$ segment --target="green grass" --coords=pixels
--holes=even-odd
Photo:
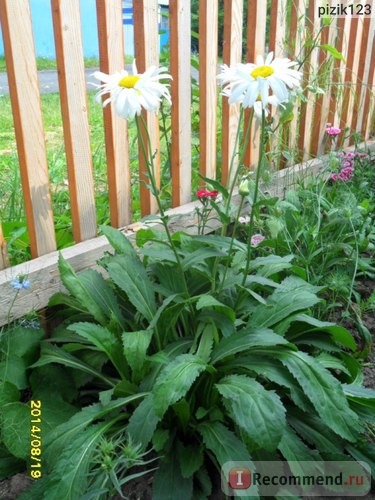
[[[56,61],[57,60],[43,57],[38,57],[36,60],[38,70],[53,70],[57,69]],[[99,59],[92,57],[90,58],[85,58],[84,63],[86,68],[94,68],[99,67]],[[6,62],[4,56],[0,56],[0,72],[6,72]],[[130,64],[133,60],[133,56],[124,56],[124,64]]]

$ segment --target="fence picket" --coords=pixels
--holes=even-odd
[[[9,257],[7,251],[7,245],[3,233],[1,221],[0,222],[0,270],[4,269],[8,267],[9,267]]]
[[[224,22],[223,63],[231,66],[241,62],[242,52],[242,34],[243,12],[243,0],[225,0],[224,5],[225,17]],[[221,182],[225,185],[231,180],[238,166],[238,157],[234,157],[235,140],[240,114],[240,109],[238,104],[229,105],[226,96],[222,100],[222,167]],[[230,164],[233,157],[233,165]]]
[[[190,48],[184,41],[190,37],[191,25],[190,0],[170,0],[170,68],[172,77],[171,88],[172,107],[171,112],[171,126],[172,132],[171,155],[172,195],[172,206],[174,207],[188,203],[191,199],[191,148],[186,146],[191,143],[191,81]]]
[[[108,106],[103,110],[104,120],[109,198],[111,225],[115,227],[122,227],[131,223],[131,187],[129,153],[127,122],[116,115],[113,106]],[[121,0],[96,0],[99,45],[100,69],[105,73],[110,74],[120,71],[124,65],[124,52],[122,6]]]
[[[11,0],[2,0],[0,4],[0,19],[2,28],[7,69],[17,145],[28,231],[30,240],[31,254],[33,258],[56,250],[56,245],[52,207],[41,108],[38,77],[35,56],[30,7],[28,0],[22,0],[15,2]]]
[[[216,136],[217,116],[216,112],[217,106],[217,82],[216,78],[217,74],[218,28],[218,0],[208,0],[199,4],[199,63],[200,119],[200,171],[202,175],[215,179],[216,177]]]
[[[133,0],[134,30],[135,54],[138,72],[142,73],[151,66],[158,65],[159,60],[158,47],[158,4],[157,0]],[[141,210],[142,216],[157,212],[157,206],[155,200],[147,186],[149,183],[144,155],[141,145],[139,145],[139,169]],[[146,124],[150,136],[151,148],[151,153],[154,157],[154,173],[158,187],[160,184],[160,143],[158,119],[154,113],[143,112],[142,115]],[[147,139],[143,134],[143,140],[147,150]]]
[[[74,0],[51,0],[59,84],[67,164],[72,217],[73,238],[77,242],[91,238],[96,235],[96,217],[93,172],[90,142],[83,54],[80,18],[79,3]]]

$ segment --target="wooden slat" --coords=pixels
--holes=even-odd
[[[109,199],[111,225],[115,227],[123,227],[131,222],[131,187],[127,121],[117,116],[113,106],[108,106],[103,110],[104,120]],[[123,27],[122,0],[96,0],[99,44],[100,68],[102,72],[110,74],[120,71],[124,66],[124,44]]]
[[[265,55],[266,30],[267,12],[267,2],[260,2],[256,0],[248,0],[247,23],[247,46],[246,61],[249,63],[254,63],[256,59],[257,55]],[[257,164],[259,156],[259,124],[254,123],[254,120],[253,122],[250,134],[250,140],[244,156],[244,163],[247,167],[254,166]],[[246,131],[248,127],[250,112],[245,112],[244,129]]]
[[[151,66],[157,66],[159,62],[158,12],[158,0],[133,0],[135,54],[138,72],[142,73]],[[144,155],[141,146],[139,146],[139,165],[141,212],[143,216],[157,211],[157,204],[150,191],[146,187],[149,183]],[[146,123],[150,138],[152,151],[151,152],[154,156],[154,173],[158,187],[160,184],[160,147],[158,117],[152,113],[143,112],[142,115]],[[147,145],[147,140],[144,135],[144,141]]]
[[[9,259],[7,251],[7,245],[3,233],[1,221],[0,222],[0,270],[9,267],[10,263],[9,264]]]
[[[315,103],[311,136],[311,143],[310,152],[313,157],[316,157],[319,153],[323,154],[323,142],[325,135],[325,130],[327,121],[329,106],[329,93],[327,92],[324,94],[318,94],[315,99]],[[327,53],[323,49],[319,49],[318,64],[319,71],[317,81],[319,87],[324,87],[324,81],[330,80],[330,75],[325,74],[321,74],[324,66],[327,60]],[[320,45],[329,44],[330,26],[323,26],[320,37]]]
[[[300,149],[304,151],[303,160],[306,160],[311,157],[312,136],[313,124],[313,118],[316,100],[314,94],[306,90],[305,95],[307,98],[307,102],[302,104],[302,107],[304,111],[303,120],[301,120],[301,124],[303,123],[304,132],[300,138],[304,143],[300,142]],[[309,23],[307,27],[308,33],[309,31],[312,38],[318,31],[320,26],[320,21],[317,15],[317,0],[310,0],[309,5]],[[311,54],[307,58],[304,70],[304,84],[308,83],[311,75],[317,71],[318,63],[318,50],[313,50]]]
[[[347,44],[347,49],[345,52],[344,85],[342,100],[342,105],[339,114],[339,127],[343,130],[347,127],[347,120],[352,89],[354,61],[356,50],[356,44],[358,25],[358,18],[353,18],[350,23],[346,23],[344,31]],[[337,141],[338,146],[343,146],[344,133],[339,135]]]
[[[191,197],[191,81],[190,47],[191,13],[190,0],[170,0],[169,7],[170,33],[170,59],[172,80],[171,87],[172,109],[171,108],[172,132],[171,156],[172,190],[172,206],[176,207],[190,201]]]
[[[303,45],[302,35],[298,31],[298,27],[304,18],[305,14],[305,4],[304,0],[293,0],[291,7],[290,33],[289,42],[289,56],[291,60],[301,60],[302,55],[301,52]],[[289,144],[290,152],[293,158],[292,163],[301,157],[302,153],[299,149],[299,132],[300,110],[296,104],[293,113],[293,118],[290,124],[289,133]],[[303,72],[303,67],[299,69]],[[298,69],[296,65],[295,69]]]
[[[92,238],[96,233],[96,218],[94,188],[92,161],[90,145],[88,117],[81,30],[79,4],[76,0],[51,0],[59,84],[68,174],[72,219],[73,236],[76,242]]]
[[[56,246],[50,190],[41,107],[30,10],[28,0],[1,0],[0,5],[0,17],[4,42],[4,46],[17,145],[26,215],[32,258],[55,250]]]
[[[360,110],[360,114],[358,120],[358,129],[363,137],[367,139],[370,135],[371,130],[369,130],[367,117],[369,117],[368,111],[370,107],[371,100],[374,101],[374,92],[373,85],[374,81],[375,63],[375,17],[372,17],[370,23],[369,34],[366,52],[366,68],[364,74],[364,84],[362,92],[362,96]]]
[[[336,110],[338,106],[339,100],[341,103],[342,92],[341,79],[340,75],[343,67],[344,67],[344,63],[338,59],[335,59],[333,66],[332,75],[332,83],[330,95],[330,103],[328,117],[327,122],[335,125],[336,115]],[[342,54],[344,46],[345,28],[346,19],[342,17],[337,19],[336,28],[336,39],[333,45],[338,51]]]
[[[216,178],[216,132],[217,118],[216,114],[217,104],[217,58],[218,36],[218,0],[207,0],[199,3],[199,77],[200,99],[200,171],[202,175],[214,179]]]
[[[223,54],[223,63],[232,66],[241,62],[242,52],[242,35],[243,13],[243,0],[224,0],[224,10],[225,14],[224,21]],[[225,96],[222,101],[222,175],[221,180],[224,186],[231,182],[238,165],[238,157],[235,158],[232,165],[232,169],[230,172],[230,166],[232,158],[235,153],[234,148],[240,113],[239,106],[235,104],[231,105],[228,104],[228,100]]]

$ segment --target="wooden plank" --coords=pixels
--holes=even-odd
[[[230,184],[237,169],[238,163],[238,156],[234,157],[235,152],[234,148],[237,129],[239,124],[240,108],[238,104],[229,105],[226,96],[222,100],[222,171],[221,182],[225,185]],[[241,62],[242,54],[242,35],[243,13],[243,0],[224,0],[224,10],[225,14],[224,21],[223,52],[223,63],[232,66]]]
[[[142,73],[151,66],[158,66],[159,61],[158,12],[158,0],[134,0],[133,5],[134,27],[135,54],[138,72]],[[147,186],[149,182],[147,174],[146,162],[141,145],[139,145],[139,169],[141,210],[142,216],[157,212],[157,205],[155,200]],[[158,117],[153,113],[143,112],[142,115],[146,124],[150,136],[151,148],[151,153],[154,157],[154,173],[157,185],[160,186],[160,147]],[[145,144],[147,144],[147,139],[144,134],[143,139]]]
[[[117,116],[113,106],[108,105],[103,109],[106,151],[109,198],[110,215],[111,225],[115,227],[122,227],[130,223],[132,218],[131,209],[131,187],[127,121]],[[100,68],[103,73],[112,74],[120,71],[124,66],[124,42],[123,27],[122,0],[96,0],[99,46]]]
[[[200,100],[200,171],[202,175],[214,179],[216,178],[216,134],[217,118],[216,114],[217,104],[217,68],[218,28],[218,0],[208,0],[199,3],[199,78]]]
[[[363,102],[363,106],[361,106],[360,129],[362,137],[366,139],[374,132],[374,124],[371,125],[370,113],[367,113],[374,101],[374,95],[373,90],[375,67],[375,18],[372,16],[369,34],[368,45],[366,53],[366,57],[367,67],[365,75],[365,89]]]
[[[298,28],[305,18],[305,4],[304,0],[293,0],[291,6],[290,35],[288,42],[289,46],[289,56],[291,60],[301,60],[301,53],[303,46],[303,40],[299,31]],[[300,132],[299,128],[300,116],[300,110],[297,102],[293,111],[293,118],[290,123],[289,132],[289,150],[292,157],[292,164],[301,157],[302,153],[299,149],[299,140]],[[298,69],[304,71],[302,67]]]
[[[336,58],[333,65],[332,76],[332,82],[330,96],[330,101],[328,117],[327,122],[333,124],[331,125],[336,125],[335,121],[336,119],[336,110],[338,109],[338,105],[341,100],[342,94],[341,73],[345,63]],[[333,46],[341,53],[343,52],[344,46],[345,29],[346,19],[342,17],[337,19],[336,26],[336,38]]]
[[[7,268],[10,265],[7,250],[7,245],[3,233],[1,221],[0,222],[0,270]]]
[[[248,0],[247,21],[247,46],[246,61],[249,63],[254,63],[256,59],[257,55],[265,55],[267,10],[267,2],[259,2],[256,0]],[[259,125],[253,119],[250,135],[249,143],[244,155],[244,159],[243,163],[249,168],[257,165],[259,157]],[[251,110],[245,113],[244,130],[246,131],[248,128]]]
[[[0,19],[2,28],[9,86],[14,122],[28,231],[30,240],[32,258],[51,252],[56,249],[54,225],[45,144],[39,89],[29,2],[28,0],[22,0],[15,2],[11,0],[2,0],[0,4]]]
[[[310,152],[313,157],[315,157],[323,153],[325,130],[328,116],[329,104],[329,93],[325,91],[325,94],[316,94],[311,137],[311,143]],[[319,48],[318,59],[318,69],[317,82],[318,86],[322,88],[326,80],[330,81],[330,74],[327,75],[323,70],[328,58],[325,50]],[[330,26],[328,25],[322,27],[320,38],[320,45],[329,44],[330,32]]]
[[[57,263],[59,252],[53,252],[47,255],[19,265],[0,271],[0,326],[7,323],[7,321],[19,318],[29,312],[41,309],[47,305],[50,297],[59,290],[63,290],[58,271]],[[62,250],[61,253],[68,262],[72,265],[76,272],[80,272],[88,268],[96,267],[96,261],[112,249],[105,237],[101,236]],[[289,186],[299,178],[304,178],[314,175],[326,165],[327,158],[323,157],[305,163],[293,166],[276,173],[272,185],[266,187],[271,196],[282,196],[285,188]],[[172,216],[171,228],[173,232],[183,230],[191,234],[196,234],[196,207],[200,204],[199,200],[180,207],[172,209],[166,212]],[[30,289],[23,289],[18,292],[11,287],[10,283],[12,279],[20,275],[26,275],[31,283]],[[135,225],[123,231],[133,243],[135,239]],[[210,230],[216,229],[221,226],[216,216],[212,222]],[[375,140],[365,145],[375,152]],[[241,197],[236,194],[233,202],[239,204]],[[245,207],[244,212],[249,210],[249,207]]]
[[[171,85],[171,96],[172,100],[171,119],[172,136],[171,153],[172,197],[172,206],[175,207],[189,202],[191,198],[191,81],[191,70],[190,59],[191,55],[190,44],[191,20],[191,9],[190,0],[171,0],[169,4],[170,38],[170,60],[172,80]]]
[[[76,0],[51,0],[59,84],[68,174],[71,208],[73,236],[76,243],[96,236],[96,217],[93,172],[90,142],[83,54],[79,4]]]
[[[345,28],[345,32],[347,44],[346,56],[344,56],[346,62],[344,72],[344,86],[341,109],[339,115],[339,127],[342,130],[346,129],[349,106],[351,100],[350,95],[352,91],[353,74],[355,53],[356,53],[356,44],[358,25],[358,18],[352,18],[350,23],[346,23]],[[337,145],[341,148],[344,144],[344,134],[340,134],[337,139]]]

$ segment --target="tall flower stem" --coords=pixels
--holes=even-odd
[[[258,198],[260,175],[264,160],[265,152],[264,153],[265,145],[265,112],[262,108],[261,128],[260,145],[260,149],[257,169],[256,172],[255,184],[253,200],[250,216],[250,219],[248,229],[248,235],[247,250],[246,263],[242,283],[243,287],[245,284],[249,269],[251,257],[252,250],[251,243],[251,238],[253,231],[254,222],[255,208]]]
[[[156,200],[162,224],[165,230],[169,244],[175,256],[178,269],[180,273],[186,296],[189,296],[189,294],[186,280],[181,261],[172,238],[167,221],[168,218],[165,213],[160,199],[159,192],[154,174],[155,170],[154,161],[154,157],[152,153],[152,146],[149,133],[147,127],[147,125],[142,115],[138,116],[136,114],[135,119],[137,128],[137,132],[142,152],[146,163],[147,173],[151,186],[151,192],[154,196]],[[145,142],[141,127],[143,128],[147,139],[147,146]]]

